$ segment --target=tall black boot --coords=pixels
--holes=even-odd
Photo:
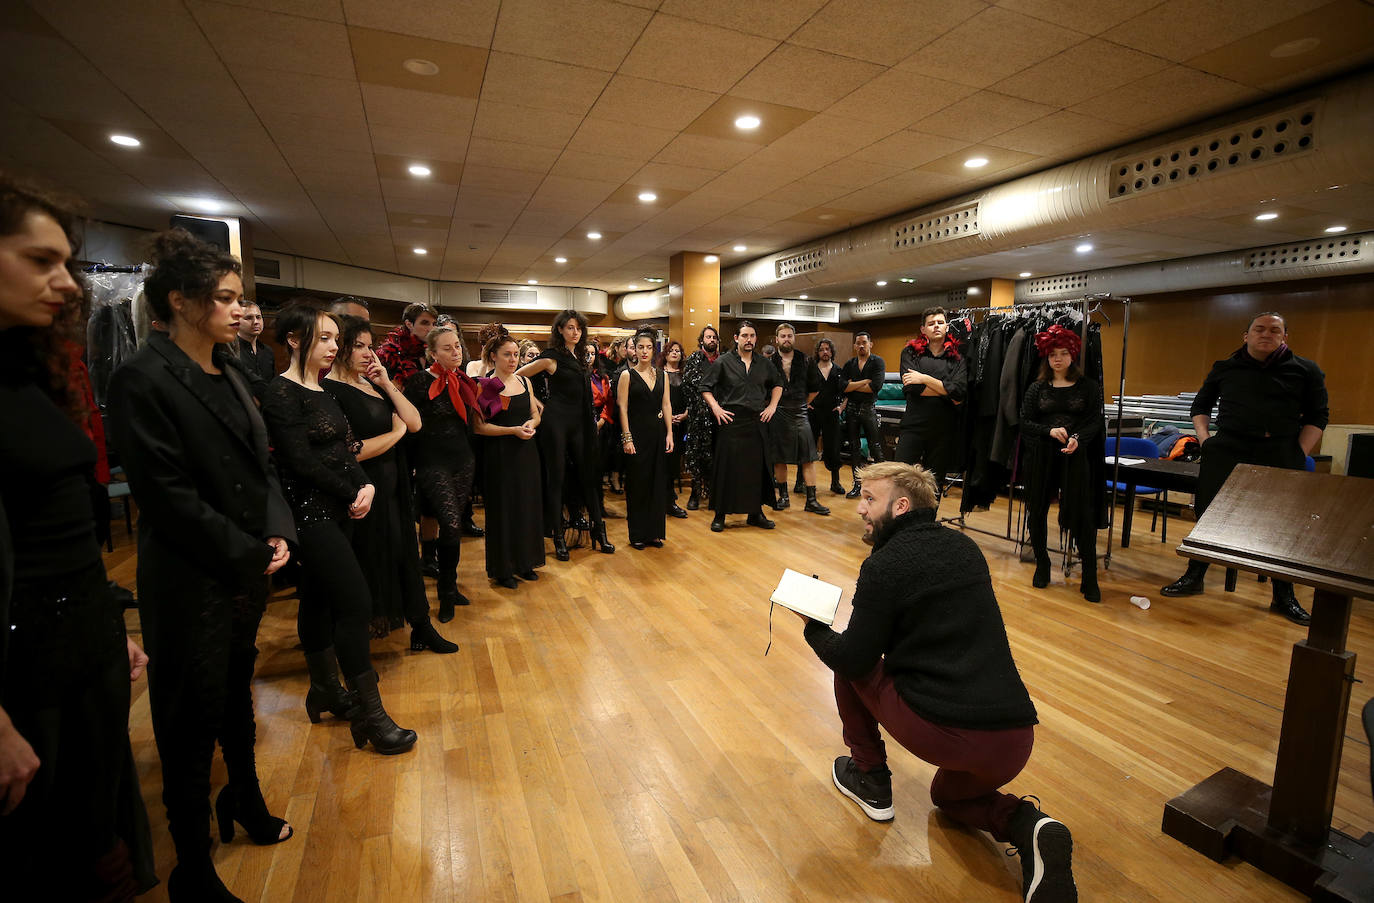
[[[1096,537],[1096,532],[1092,531],[1078,541],[1078,547],[1082,572],[1080,587],[1080,591],[1086,601],[1094,603],[1101,603],[1101,595],[1097,580]]]
[[[773,507],[775,511],[780,511],[790,507],[790,499],[787,484],[785,480],[781,481],[775,480],[774,485],[777,494]]]
[[[1051,561],[1047,546],[1047,534],[1046,513],[1029,512],[1028,517],[1028,526],[1030,541],[1035,554],[1036,566],[1032,582],[1034,588],[1044,588],[1049,585],[1051,573]]]
[[[439,574],[439,566],[437,556],[438,540],[421,540],[421,572],[423,577],[437,578]]]
[[[329,711],[337,718],[350,717],[349,712],[357,706],[357,698],[340,685],[334,648],[330,647],[314,653],[306,653],[305,657],[310,675],[310,683],[305,702],[307,713],[312,723],[319,723],[322,711]]]
[[[455,605],[468,605],[471,601],[457,589],[457,570],[460,558],[460,546],[456,544],[441,544],[438,549],[439,569],[439,576],[436,582],[439,605],[438,619],[442,624],[453,620]]]
[[[406,752],[412,748],[417,739],[416,732],[401,728],[392,720],[383,707],[378,690],[378,676],[375,671],[369,671],[348,679],[349,686],[359,697],[359,705],[350,719],[352,736],[357,748],[361,749],[370,741],[376,751],[384,755],[392,755]]]
[[[561,561],[568,561],[570,557],[562,526],[555,530],[552,538],[554,547],[555,559]]]
[[[1161,593],[1166,596],[1175,597],[1201,594],[1204,590],[1204,578],[1208,568],[1207,563],[1194,560],[1190,560],[1184,575],[1172,583],[1161,588]]]
[[[805,486],[806,500],[804,511],[820,515],[830,515],[830,509],[820,504],[817,498],[817,490],[815,486]]]

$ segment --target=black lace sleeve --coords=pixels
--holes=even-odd
[[[1023,400],[1020,416],[1020,428],[1024,434],[1039,438],[1046,437],[1052,427],[1042,420],[1040,411],[1041,399],[1047,385],[1043,380],[1036,380],[1027,390]]]
[[[1081,446],[1095,439],[1105,431],[1102,391],[1097,383],[1089,378],[1083,377],[1078,380],[1077,387],[1082,394],[1083,412],[1076,417],[1071,433],[1078,435]]]
[[[265,389],[262,402],[262,413],[268,427],[276,456],[287,471],[296,478],[332,496],[351,501],[360,487],[369,482],[357,460],[355,446],[360,448],[335,400],[325,392],[312,392],[278,376]]]

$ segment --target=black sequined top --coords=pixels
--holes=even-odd
[[[355,456],[362,446],[353,436],[349,423],[336,399],[326,391],[310,389],[278,375],[265,388],[262,399],[262,414],[267,426],[282,479],[283,492],[294,513],[298,527],[327,520],[343,519],[361,487],[370,481]]]

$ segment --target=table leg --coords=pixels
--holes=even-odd
[[[1122,524],[1122,538],[1121,545],[1123,549],[1129,547],[1136,493],[1136,484],[1127,482],[1126,489],[1125,509]]]

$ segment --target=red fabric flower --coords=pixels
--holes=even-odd
[[[1051,350],[1058,348],[1065,348],[1074,359],[1079,358],[1082,344],[1080,336],[1074,332],[1056,324],[1051,326],[1046,330],[1035,336],[1035,345],[1041,357],[1047,357]]]

